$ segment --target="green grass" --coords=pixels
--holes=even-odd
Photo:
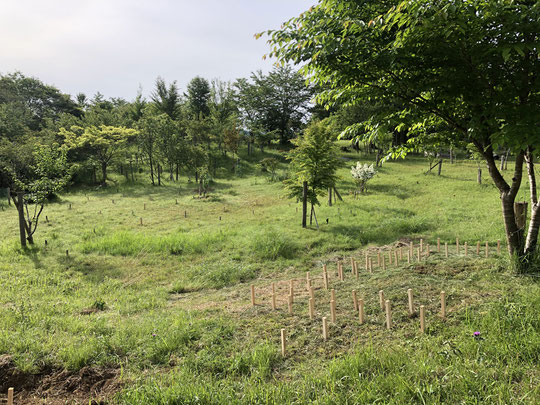
[[[193,198],[195,187],[186,180],[152,188],[141,173],[134,185],[112,176],[117,183],[105,189],[81,189],[62,195],[59,201],[47,206],[36,236],[36,246],[23,252],[17,245],[17,218],[13,206],[0,211],[0,284],[0,354],[8,354],[19,371],[29,373],[59,369],[75,372],[85,367],[116,369],[125,388],[108,398],[111,403],[128,404],[251,403],[505,403],[536,403],[539,396],[540,290],[537,278],[515,275],[505,257],[495,255],[496,240],[504,240],[499,195],[487,177],[481,186],[476,183],[476,165],[466,162],[443,166],[443,176],[426,175],[427,161],[417,158],[387,163],[369,184],[367,193],[354,199],[349,171],[356,160],[367,161],[365,155],[344,154],[338,189],[345,200],[329,208],[323,195],[317,212],[320,228],[301,229],[300,204],[286,199],[281,185],[256,169],[258,156],[246,161],[240,178],[221,171],[207,199]],[[362,270],[365,249],[389,248],[422,238],[433,247],[437,238],[452,245],[449,260],[435,253],[424,263],[403,264],[369,274]],[[321,316],[329,316],[329,293],[322,288],[320,277],[323,262],[334,272],[336,260],[345,260],[346,280],[342,284],[331,274],[338,301],[338,321],[330,326],[330,340],[322,341]],[[419,333],[418,319],[407,315],[406,288],[414,288],[416,303],[426,305],[428,325],[425,335]],[[307,315],[307,293],[302,289],[307,270],[315,280],[316,316],[311,322]],[[395,327],[387,332],[377,295],[382,288],[392,304]],[[365,300],[367,323],[360,325],[350,302],[353,288]],[[287,314],[285,298],[289,279],[298,279],[293,315]],[[438,318],[440,290],[447,292],[449,313],[446,322]],[[475,257],[476,241],[490,241],[492,258]],[[455,237],[470,244],[471,258],[455,254]],[[280,357],[280,328],[287,328],[288,357]],[[270,283],[277,282],[278,311],[270,310]],[[350,275],[349,257],[357,258],[361,272],[358,281]],[[250,307],[249,284],[255,284],[259,306]],[[481,339],[473,338],[473,331],[481,331]],[[282,163],[277,176],[282,176],[286,168]]]

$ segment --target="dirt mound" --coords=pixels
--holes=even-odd
[[[17,370],[10,356],[0,356],[0,399],[6,393],[9,387],[15,387],[15,404],[46,404],[51,405],[68,404],[107,404],[107,399],[120,390],[123,384],[118,377],[119,373],[117,369],[90,367],[86,367],[76,372],[54,369],[43,369],[40,373],[34,374],[22,372]]]

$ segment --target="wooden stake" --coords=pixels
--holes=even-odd
[[[456,254],[460,255],[459,254],[460,252],[459,239],[459,238],[456,238]]]
[[[422,305],[420,307],[420,328],[422,333],[426,332],[425,331],[425,307],[426,306]]]
[[[379,267],[381,267],[381,253],[380,249],[377,253],[378,268]]]
[[[437,238],[437,252],[440,253],[440,238]]]
[[[288,306],[289,314],[293,315],[293,297],[294,296],[290,295],[288,297]]]
[[[501,251],[501,241],[499,240],[497,240],[497,254],[500,255]]]
[[[140,218],[140,225],[143,226],[143,218]]]
[[[335,291],[333,288],[331,291],[331,301],[336,301]]]
[[[355,261],[353,257],[350,258],[351,266],[351,273],[354,274],[355,265]]]
[[[324,286],[327,291],[328,289],[328,272],[327,274],[326,269],[324,269],[323,276]]]
[[[414,243],[412,241],[410,244],[409,251],[411,259],[412,259],[414,255],[413,251],[414,247]]]
[[[331,321],[335,323],[336,321],[336,304],[335,300],[331,300]]]
[[[306,289],[308,292],[311,286],[310,273],[310,272],[307,272],[306,275]]]
[[[426,254],[428,258],[430,255],[430,246],[428,243],[426,246]]]
[[[254,306],[256,305],[255,296],[255,286],[253,285],[250,286],[251,292],[251,300],[252,306]]]
[[[340,280],[343,281],[344,281],[344,276],[343,265],[341,261],[339,263],[339,272]]]
[[[423,239],[420,239],[420,250],[423,251]]]
[[[399,264],[398,255],[398,251],[396,251],[398,250],[394,251],[394,262],[396,266]]]
[[[417,259],[419,263],[421,260],[421,251],[420,247],[418,248],[417,249]]]
[[[322,321],[323,335],[323,339],[326,341],[328,338],[328,331],[327,318],[323,316]]]
[[[359,319],[360,324],[363,324],[365,320],[364,315],[364,301],[363,299],[359,299],[358,303]]]
[[[445,242],[445,257],[448,258],[448,243]]]
[[[480,255],[480,242],[477,242],[477,255]]]
[[[309,294],[310,292],[310,299],[311,297],[314,301],[315,300],[314,289],[313,287],[310,287]]]
[[[389,331],[392,327],[391,311],[390,302],[391,301],[387,300],[385,301],[386,315],[386,320],[387,328]]]
[[[408,302],[409,314],[410,316],[414,315],[414,308],[413,295],[413,291],[412,289],[408,289],[407,291],[408,295]]]
[[[14,397],[14,388],[10,387],[8,390],[7,405],[13,405]]]
[[[359,310],[358,309],[358,302],[356,289],[352,291],[353,302],[353,306],[355,311]]]
[[[383,290],[380,290],[379,293],[380,308],[384,311],[385,307],[385,298]]]
[[[357,278],[357,281],[359,277],[358,264],[355,260],[354,264],[354,268],[356,280]]]
[[[294,303],[294,281],[292,278],[289,282],[289,290],[290,288],[289,294],[292,299],[292,303]]]
[[[410,251],[407,251],[407,261],[409,265],[411,262],[411,255]]]
[[[441,317],[442,319],[446,319],[446,296],[445,291],[442,291],[441,294]]]
[[[272,309],[275,310],[276,310],[276,298],[275,287],[275,283],[272,283]]]
[[[286,355],[286,331],[285,329],[281,329],[281,346],[282,356],[285,357]]]
[[[369,272],[372,273],[373,273],[373,260],[371,257],[369,260]]]
[[[485,257],[488,258],[489,256],[489,244],[487,241],[485,244]]]
[[[388,253],[389,261],[389,265],[392,265],[392,255],[393,257],[391,249]]]
[[[385,270],[386,270],[386,262],[384,257],[382,257],[382,269]]]

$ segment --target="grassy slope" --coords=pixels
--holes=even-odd
[[[210,199],[193,200],[191,186],[170,184],[160,188],[123,184],[100,191],[80,191],[62,196],[62,201],[45,208],[49,221],[40,225],[36,249],[23,253],[17,248],[16,217],[13,208],[0,211],[0,232],[6,236],[0,244],[0,353],[11,354],[19,369],[32,372],[52,365],[76,370],[87,365],[122,367],[124,377],[134,382],[115,399],[120,403],[145,403],[306,402],[318,399],[320,403],[410,402],[445,403],[533,403],[539,394],[540,319],[537,312],[540,290],[534,279],[513,276],[504,260],[454,257],[447,261],[435,254],[424,264],[402,265],[352,279],[348,272],[345,283],[335,282],[339,316],[325,344],[320,335],[320,317],[328,315],[328,294],[316,280],[317,316],[313,323],[307,318],[306,293],[296,299],[293,316],[286,314],[284,299],[288,278],[304,279],[306,270],[319,277],[322,262],[334,269],[336,259],[356,256],[362,266],[364,249],[411,239],[455,243],[456,237],[471,244],[504,238],[496,189],[489,183],[477,186],[475,165],[467,163],[443,166],[443,176],[424,175],[427,163],[419,159],[387,163],[369,185],[369,193],[354,200],[348,168],[358,157],[351,153],[345,157],[339,189],[346,200],[331,208],[325,203],[316,211],[322,229],[300,229],[296,203],[286,200],[279,183],[271,183],[263,175],[218,179]],[[417,319],[406,316],[406,290],[411,286],[428,311],[428,334],[419,336]],[[377,293],[382,288],[394,306],[395,328],[389,332],[383,328],[384,317],[378,308]],[[367,325],[359,325],[350,304],[353,288],[366,300]],[[440,289],[448,291],[449,320],[444,323],[436,317]],[[278,281],[280,311],[271,311],[267,300],[270,282]],[[279,354],[279,328],[288,328],[290,355],[284,360]],[[265,296],[264,304],[252,309],[249,304],[249,283],[256,284],[259,297]],[[471,338],[474,331],[481,330],[483,339]]]

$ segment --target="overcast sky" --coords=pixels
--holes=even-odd
[[[107,97],[123,97],[129,100],[134,98],[140,84],[146,96],[151,92],[157,75],[168,81],[177,80],[182,92],[191,78],[197,75],[210,79],[232,80],[248,76],[251,71],[261,69],[266,72],[272,68],[272,61],[262,61],[262,55],[270,51],[265,39],[255,40],[253,36],[256,32],[280,27],[281,23],[302,13],[318,1],[312,0],[1,0],[0,17],[0,73],[4,74],[19,70],[25,75],[37,77],[46,83],[54,85],[64,92],[72,94],[82,92],[90,96],[99,91]]]

